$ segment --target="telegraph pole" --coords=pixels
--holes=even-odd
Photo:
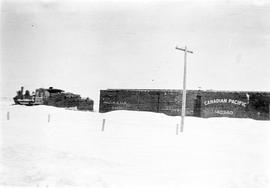
[[[187,64],[187,53],[189,53],[193,54],[193,52],[188,50],[187,49],[186,45],[185,48],[180,48],[176,46],[176,49],[179,50],[184,51],[184,67],[183,84],[182,100],[182,104],[181,119],[181,126],[180,131],[183,132],[184,125],[184,121],[186,108],[186,80]]]

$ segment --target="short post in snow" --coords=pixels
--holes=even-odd
[[[7,120],[11,119],[10,118],[10,112],[7,112]]]
[[[48,114],[48,124],[50,121],[50,114]]]
[[[105,121],[107,120],[103,119],[102,124],[102,133],[105,129]]]
[[[176,129],[176,135],[178,135],[179,129],[178,131],[179,127],[179,124],[177,122]]]

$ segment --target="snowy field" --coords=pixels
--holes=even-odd
[[[1,99],[1,113],[0,144],[1,148],[0,169],[0,187],[76,187],[99,188],[140,188],[144,187],[165,188],[270,188],[270,121],[258,121],[247,119],[213,118],[206,119],[187,117],[184,132],[176,136],[176,124],[180,122],[180,117],[172,117],[161,114],[145,112],[118,111],[102,114],[95,112],[82,112],[46,106],[19,106],[11,105],[12,101]],[[103,119],[105,119],[105,130],[101,132]]]

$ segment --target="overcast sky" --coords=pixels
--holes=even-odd
[[[36,0],[34,1],[2,1],[1,6],[1,93],[5,96],[13,97],[21,85],[30,90],[37,88],[52,86],[93,98],[97,97],[100,89],[115,88],[130,88],[181,89],[182,85],[184,53],[180,51],[175,50],[175,46],[182,47],[186,46],[195,53],[188,56],[187,89],[244,90],[270,91],[270,5],[263,1],[141,1],[84,1]]]

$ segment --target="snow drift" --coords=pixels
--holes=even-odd
[[[116,111],[102,114],[93,112],[83,112],[63,109],[47,106],[34,106],[30,107],[10,105],[10,101],[1,101],[1,115],[0,144],[1,148],[0,169],[0,185],[4,187],[71,187],[106,187],[110,188],[131,187],[175,187],[196,188],[200,187],[215,188],[252,188],[256,187],[265,188],[270,186],[270,137],[270,123],[266,121],[258,121],[247,119],[216,118],[204,119],[187,117],[183,134],[176,135],[176,126],[180,121],[180,117],[173,117],[155,113],[127,111]],[[103,132],[101,124],[105,118],[105,127]]]

